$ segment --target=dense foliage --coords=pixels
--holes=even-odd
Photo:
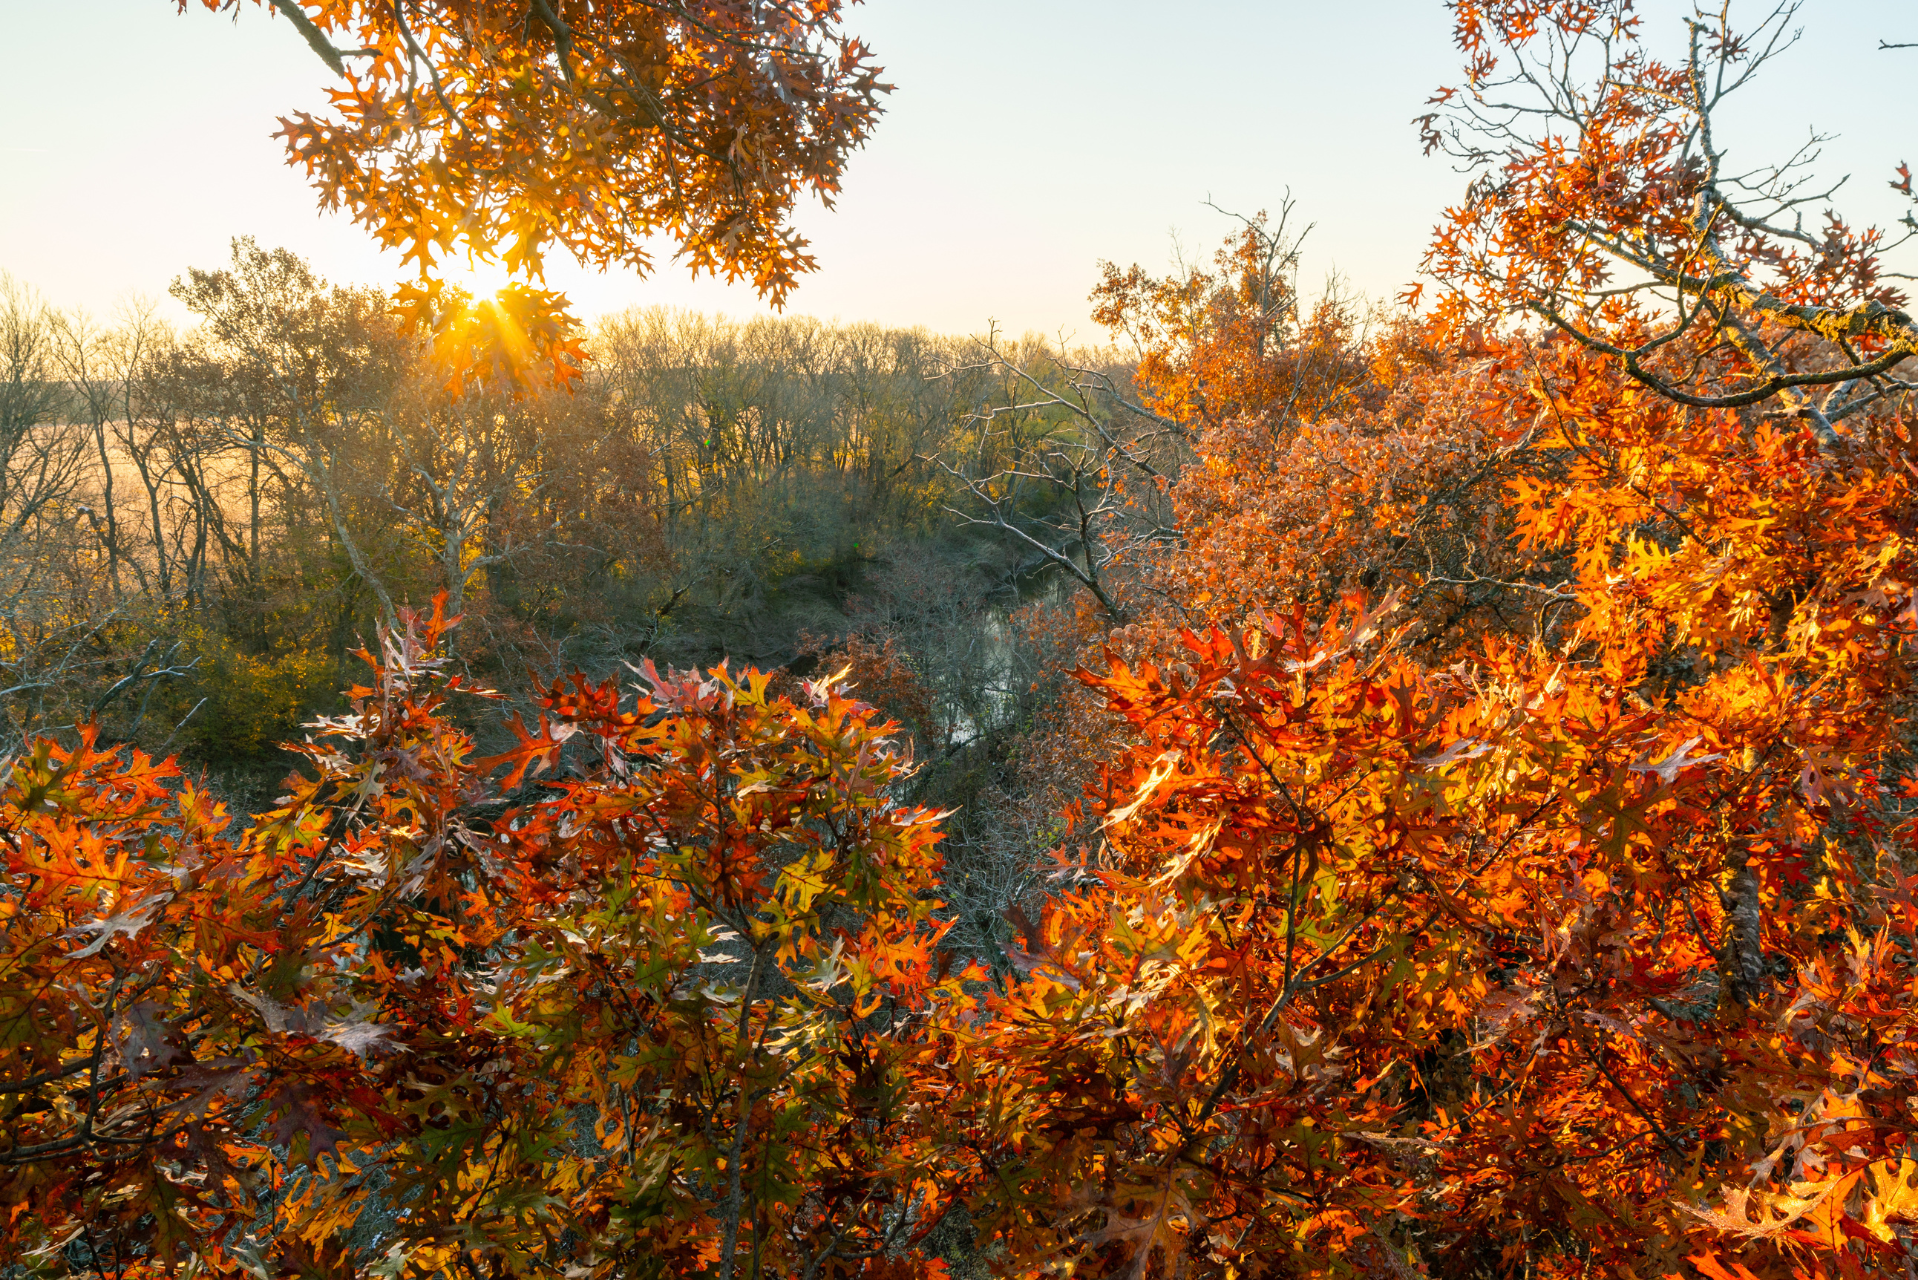
[[[1778,49],[1787,13],[1748,34],[1696,14],[1679,60],[1661,61],[1626,5],[1454,4],[1467,78],[1435,98],[1425,134],[1475,172],[1429,255],[1435,306],[1370,317],[1336,295],[1303,306],[1287,216],[1246,218],[1209,267],[1106,270],[1094,303],[1133,361],[796,323],[735,330],[640,314],[593,336],[594,368],[553,378],[485,355],[504,328],[408,340],[373,298],[321,288],[290,258],[240,246],[234,269],[181,283],[206,329],[98,384],[99,554],[62,579],[153,610],[273,619],[268,565],[325,575],[382,637],[342,708],[310,720],[283,795],[242,822],[157,753],[115,744],[198,670],[147,643],[128,675],[37,682],[96,713],[70,734],[24,733],[0,806],[6,861],[0,942],[0,1255],[23,1275],[738,1276],[1617,1276],[1756,1280],[1908,1274],[1916,1261],[1915,328],[1889,284],[1882,231],[1803,231],[1798,163],[1735,179],[1712,141],[1713,112]],[[228,693],[219,722],[312,714],[288,688],[317,675],[230,620],[200,651]],[[21,457],[60,457],[41,382],[15,377]],[[643,654],[751,652],[755,626],[782,669],[662,670]],[[149,533],[117,535],[115,446],[155,512]],[[9,554],[28,582],[51,554],[29,519]],[[569,672],[592,629],[618,637],[590,675]],[[770,621],[804,575],[819,607]],[[75,625],[25,589],[20,619]]]
[[[715,0],[535,0],[530,4],[485,0],[327,0],[317,3],[257,0],[294,26],[339,80],[325,114],[299,112],[281,122],[289,158],[311,177],[328,207],[343,208],[425,272],[455,251],[495,259],[532,278],[556,244],[589,264],[651,269],[650,235],[670,236],[693,267],[747,279],[777,302],[813,264],[789,219],[795,202],[809,192],[831,202],[847,159],[871,131],[884,91],[864,44],[840,30],[838,0],[798,5]],[[242,0],[198,0],[208,11],[236,10]]]

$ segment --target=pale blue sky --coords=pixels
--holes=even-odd
[[[1387,298],[1413,279],[1428,229],[1462,183],[1440,160],[1422,158],[1411,120],[1434,87],[1458,77],[1447,12],[1439,0],[1383,0],[1367,5],[1233,0],[1137,3],[1132,0],[871,0],[850,12],[897,86],[874,141],[855,159],[837,213],[809,206],[799,219],[822,266],[794,295],[790,311],[955,330],[1064,330],[1097,339],[1086,300],[1101,258],[1164,267],[1176,233],[1191,252],[1206,253],[1231,226],[1201,201],[1252,213],[1293,191],[1300,220],[1316,222],[1304,270],[1311,281],[1336,268],[1366,294]],[[176,16],[172,0],[0,0],[0,41],[11,54],[0,87],[0,266],[58,303],[106,313],[130,290],[157,296],[188,266],[219,264],[234,233],[293,248],[334,280],[391,283],[401,272],[343,218],[323,216],[271,137],[276,114],[320,107],[327,73],[287,24],[249,6],[237,22],[198,11]],[[1723,134],[1750,154],[1782,154],[1812,126],[1843,136],[1828,150],[1828,171],[1855,174],[1845,206],[1857,218],[1892,220],[1901,208],[1883,184],[1898,161],[1917,161],[1915,51],[1877,52],[1877,40],[1914,40],[1913,0],[1812,0],[1800,14],[1807,38],[1768,75]],[[563,263],[549,274],[590,315],[632,304],[661,303],[748,315],[764,310],[748,289],[694,281],[670,264],[652,279],[589,275]],[[1669,2],[1648,7],[1653,32],[1681,32]]]

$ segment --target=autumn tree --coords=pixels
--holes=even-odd
[[[1464,83],[1439,91],[1421,122],[1426,147],[1463,163],[1477,177],[1433,243],[1427,264],[1446,291],[1441,306],[1454,316],[1522,307],[1583,345],[1617,359],[1632,377],[1669,399],[1703,409],[1760,406],[1807,421],[1824,448],[1833,448],[1840,423],[1911,389],[1895,372],[1915,354],[1914,325],[1884,260],[1915,235],[1911,212],[1897,231],[1854,227],[1833,209],[1840,182],[1821,182],[1817,135],[1784,158],[1742,164],[1715,135],[1716,114],[1800,34],[1791,25],[1799,5],[1782,2],[1751,32],[1735,28],[1728,6],[1686,16],[1684,52],[1662,60],[1641,37],[1645,19],[1628,5],[1459,6],[1455,37],[1470,58]],[[1901,163],[1893,188],[1912,200],[1911,178]]]
[[[904,767],[872,713],[823,681],[795,700],[768,697],[762,673],[646,673],[637,703],[615,684],[560,683],[512,752],[483,761],[445,713],[464,687],[438,654],[447,623],[437,611],[387,635],[347,714],[324,724],[282,806],[237,832],[203,790],[170,786],[173,766],[101,749],[90,733],[71,751],[44,741],[14,768],[0,813],[8,831],[6,1106],[0,1168],[7,1260],[105,1274],[351,1273],[381,1256],[394,1274],[538,1273],[569,1266],[597,1274],[939,1274],[915,1247],[948,1196],[927,1143],[927,1101],[906,1091],[903,1069],[934,1049],[918,1031],[930,1006],[960,997],[962,973],[933,958],[934,815],[889,804],[888,784]]]
[[[1429,258],[1448,294],[1428,320],[1381,335],[1353,398],[1316,423],[1254,397],[1195,447],[1200,459],[1174,496],[1193,559],[1167,569],[1175,608],[1108,633],[1118,655],[1084,677],[1131,731],[1059,857],[1050,909],[1012,914],[1024,984],[996,997],[971,1046],[985,1085],[954,1115],[983,1176],[975,1214],[1025,1268],[1179,1274],[1648,1274],[1729,1277],[1893,1274],[1913,1259],[1913,613],[1911,328],[1881,284],[1877,233],[1840,231],[1798,257],[1779,213],[1742,209],[1700,119],[1768,47],[1696,14],[1682,70],[1663,71],[1629,12],[1612,6],[1459,6],[1469,85],[1445,101],[1492,113],[1537,88],[1544,103],[1464,159],[1484,168]],[[1207,349],[1171,327],[1156,345],[1173,391],[1193,406]],[[1704,278],[1682,265],[1724,231],[1726,260]],[[1647,276],[1604,277],[1606,253]]]
[[[1139,360],[1134,377],[1149,408],[1194,432],[1244,418],[1309,419],[1340,409],[1362,371],[1352,357],[1357,317],[1333,279],[1312,306],[1302,297],[1299,270],[1301,247],[1313,227],[1290,228],[1297,202],[1289,195],[1278,214],[1232,215],[1241,226],[1218,247],[1209,266],[1181,261],[1172,275],[1155,278],[1136,264],[1123,271],[1108,262],[1092,295],[1094,319],[1131,348]]]
[[[715,0],[606,4],[572,0],[403,0],[261,1],[302,35],[336,79],[327,112],[293,114],[281,121],[290,161],[305,169],[328,208],[342,208],[424,273],[456,251],[505,264],[532,279],[555,247],[592,266],[652,270],[649,236],[666,235],[692,268],[746,279],[776,304],[814,263],[789,219],[795,202],[809,191],[831,204],[850,154],[868,137],[886,89],[863,44],[840,29],[840,4],[764,5]],[[241,0],[199,0],[210,11],[237,10]]]

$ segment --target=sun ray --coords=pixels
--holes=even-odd
[[[463,262],[451,258],[443,264],[439,273],[446,283],[459,287],[476,300],[494,297],[516,280],[502,263],[476,257]]]

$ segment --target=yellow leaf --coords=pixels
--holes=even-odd
[[[1887,1225],[1889,1220],[1912,1222],[1920,1219],[1920,1205],[1916,1192],[1916,1175],[1920,1175],[1920,1168],[1914,1161],[1904,1159],[1879,1162],[1869,1167],[1874,1187],[1863,1207],[1863,1225],[1883,1242],[1893,1242],[1895,1231]]]

